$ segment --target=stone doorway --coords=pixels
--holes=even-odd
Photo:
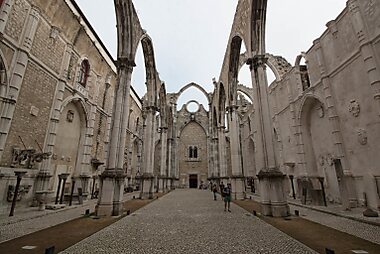
[[[197,188],[198,184],[198,178],[197,174],[190,174],[189,177],[189,188]]]

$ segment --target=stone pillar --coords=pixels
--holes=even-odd
[[[76,181],[78,182],[78,188],[82,188],[84,198],[88,198],[88,185],[90,177],[91,167],[91,153],[93,144],[94,132],[95,121],[97,108],[97,105],[92,102],[90,102],[91,107],[90,108],[89,119],[85,134],[83,147],[82,160],[80,166],[80,172],[78,177],[80,181]],[[75,190],[76,194],[77,190]]]
[[[140,196],[141,199],[149,198],[149,199],[153,198],[154,180],[154,174],[153,176],[154,168],[154,129],[155,115],[158,109],[154,106],[145,106],[146,117],[144,125],[143,158],[143,165],[142,184],[142,188]]]
[[[71,44],[67,44],[61,67],[60,76],[56,90],[53,104],[53,108],[50,119],[47,135],[44,146],[44,152],[53,154],[56,141],[57,131],[60,118],[61,110],[66,82],[68,75],[68,70],[70,58],[73,48]],[[44,160],[41,164],[39,172],[37,176],[36,187],[36,195],[35,199],[44,202],[41,198],[48,190],[48,184],[51,177],[51,157],[47,158],[49,159]]]
[[[10,14],[12,7],[14,3],[14,0],[5,0],[1,9],[0,16],[0,34],[4,34],[4,31]]]
[[[284,176],[277,167],[274,149],[274,139],[272,119],[270,115],[270,111],[268,93],[268,86],[266,72],[266,59],[265,55],[257,55],[247,61],[250,66],[254,95],[254,106],[257,117],[257,137],[258,150],[261,150],[263,155],[261,164],[262,166],[258,175],[260,183],[260,189],[261,203],[263,211],[263,215],[270,216],[288,216],[289,209],[284,192],[284,188],[283,184]]]
[[[241,142],[239,133],[240,133],[239,125],[238,120],[238,116],[236,111],[239,106],[230,106],[228,110],[230,115],[229,119],[230,123],[231,152],[232,176],[231,175],[232,195],[233,199],[245,199],[244,176],[242,170],[240,142]]]
[[[370,41],[371,37],[368,33],[366,27],[365,22],[363,18],[359,7],[358,0],[347,0],[347,6],[350,12],[351,22],[358,39],[360,46],[360,52],[362,57],[364,61],[365,68],[369,79],[370,85],[373,91],[373,96],[377,103],[377,110],[379,118],[380,116],[380,67],[376,60],[376,55],[371,42]],[[375,3],[376,6],[379,3]]]
[[[340,160],[344,175],[339,183],[339,189],[341,190],[341,194],[342,204],[345,209],[349,209],[351,205],[350,206],[350,201],[348,189],[353,189],[355,188],[354,184],[348,186],[348,178],[352,178],[352,173],[349,168],[349,161],[347,160],[346,151],[342,134],[340,124],[340,120],[335,107],[335,103],[334,99],[335,97],[331,88],[331,83],[328,75],[326,70],[325,57],[319,40],[315,40],[314,45],[316,48],[318,64],[319,66],[324,93],[327,106],[327,112],[331,126],[331,130],[334,144],[336,158]],[[351,197],[352,206],[355,206],[356,202],[356,197]]]
[[[114,96],[115,100],[113,106],[113,112],[111,124],[111,134],[106,168],[100,178],[101,191],[100,190],[98,203],[96,207],[96,214],[99,216],[103,216],[120,215],[122,211],[123,190],[123,186],[125,175],[123,168],[126,133],[129,113],[130,91],[131,79],[134,63],[126,58],[119,58],[117,63],[118,73],[118,78]]]
[[[172,164],[173,158],[173,148],[172,150],[173,144],[173,138],[168,138],[168,159],[167,157],[168,165],[168,170],[167,177],[168,177],[167,181],[166,185],[167,184],[166,188],[169,190],[173,189],[172,188],[172,184],[173,168],[173,162]]]
[[[28,63],[29,57],[29,53],[31,49],[36,32],[40,16],[40,10],[33,5],[26,22],[26,26],[24,28],[24,34],[21,41],[21,46],[19,50],[16,54],[15,66],[13,72],[10,76],[9,90],[8,93],[2,102],[1,108],[0,131],[0,159],[1,159],[13,117],[17,100],[19,95],[19,92],[21,88]]]
[[[161,127],[161,163],[160,167],[159,186],[159,190],[160,192],[164,192],[166,188],[165,187],[165,180],[167,177],[167,173],[166,175],[167,169],[167,141],[168,143],[167,135],[167,131],[168,131],[167,127]]]
[[[217,133],[215,134],[213,134],[212,142],[213,152],[213,170],[212,170],[214,178],[218,178],[220,175],[219,158],[218,159],[219,154],[218,151],[218,137]]]
[[[173,161],[172,174],[171,188],[174,189],[179,186],[179,158],[178,151],[179,137],[177,131],[177,105],[175,102],[173,105],[173,136],[172,153],[173,153],[172,157]]]
[[[219,126],[217,130],[218,132],[218,141],[219,161],[219,168],[220,178],[228,178],[227,172],[226,147],[226,142],[225,131],[224,133],[225,127],[223,126]],[[225,185],[227,184],[225,183],[224,183]]]

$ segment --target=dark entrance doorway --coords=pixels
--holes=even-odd
[[[190,174],[189,177],[189,187],[192,188],[197,188],[198,184],[198,179],[197,174]]]

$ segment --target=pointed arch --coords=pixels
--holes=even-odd
[[[165,83],[162,83],[159,94],[160,108],[161,126],[162,127],[168,127],[168,123],[167,108],[167,103],[166,92]]]
[[[219,101],[218,108],[218,114],[219,126],[224,126],[225,122],[225,115],[226,99],[226,95],[223,83],[220,83],[219,86],[219,92],[218,103]]]
[[[85,125],[86,128],[90,126],[88,126],[89,120],[89,116],[88,112],[86,108],[84,99],[78,96],[69,96],[63,101],[60,109],[60,113],[62,113],[64,109],[69,103],[73,102],[78,108],[82,114],[81,115],[82,119],[83,118]]]
[[[133,23],[134,9],[133,5],[131,1],[118,0],[114,0],[114,3],[116,15],[116,22],[118,37],[117,35],[118,40],[118,44],[117,55],[118,59],[127,59],[134,67],[134,57],[135,53],[133,48],[134,44],[133,35],[133,27],[134,29]]]
[[[8,81],[8,77],[7,73],[8,73],[7,67],[4,60],[5,59],[1,50],[0,51],[0,96],[3,97],[7,97],[9,88],[8,87],[9,83]]]
[[[265,54],[265,32],[266,22],[267,4],[267,0],[255,0],[257,1],[252,1],[251,16],[251,51],[255,53],[253,54],[261,55]]]
[[[240,63],[240,54],[242,43],[242,39],[240,36],[236,36],[232,38],[231,43],[230,49],[229,64],[228,78],[229,102],[232,105],[236,103],[237,97],[237,88],[238,78]]]
[[[209,95],[203,87],[198,84],[192,82],[188,84],[181,88],[177,94],[176,100],[175,102],[176,104],[178,100],[181,95],[188,89],[192,87],[196,88],[197,89],[203,93],[207,99],[207,100],[210,105],[210,99]]]

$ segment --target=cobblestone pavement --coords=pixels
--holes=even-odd
[[[16,215],[13,217],[8,217],[4,214],[0,216],[0,243],[28,234],[50,227],[75,219],[80,217],[84,214],[86,209],[90,209],[90,212],[94,212],[97,200],[90,200],[82,205],[78,205],[71,207],[67,207],[63,209],[59,210],[48,210],[40,211],[36,208],[23,209],[16,211]],[[136,193],[132,194],[125,195],[124,200],[132,199],[132,195],[136,195]]]
[[[214,202],[211,191],[197,190],[175,190],[143,208],[80,242],[61,253],[79,253],[83,254],[90,253],[147,253],[151,254],[156,253],[284,253],[316,253],[301,243],[255,217],[236,205],[231,204],[231,213],[223,211],[223,202],[219,200]]]
[[[319,209],[317,210],[312,209],[305,207],[301,207],[298,205],[293,205],[289,202],[290,209],[292,214],[294,214],[294,210],[298,210],[303,218],[329,227],[372,242],[380,245],[380,227],[375,225],[371,225],[367,223],[351,219],[348,217],[354,217],[358,218],[372,222],[379,222],[379,218],[364,218],[360,214],[362,209],[357,209],[353,211],[341,211],[341,207],[334,206],[322,207],[312,207]],[[251,198],[258,202],[260,201],[260,197],[256,195],[248,194]],[[323,210],[337,214],[337,215],[330,214],[323,212]],[[292,200],[291,202],[297,202]]]
[[[346,218],[328,214],[310,209],[292,205],[290,205],[291,213],[294,214],[294,210],[300,210],[300,215],[304,218],[335,229],[352,235],[372,242],[380,245],[380,226],[371,225],[361,222]]]

